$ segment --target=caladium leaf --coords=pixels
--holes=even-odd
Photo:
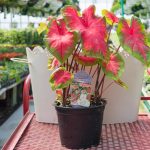
[[[47,35],[47,39],[48,43],[47,45],[50,52],[53,55],[61,62],[59,63],[64,63],[67,58],[72,54],[72,52],[75,48],[75,47],[77,40],[77,34],[74,32],[69,31],[66,27],[64,20],[60,19],[58,20],[54,19],[50,22],[49,26],[49,30]]]
[[[83,52],[87,55],[97,57],[97,58],[105,56],[107,51],[107,41],[106,43],[107,36],[106,23],[104,18],[98,17],[95,14],[95,7],[93,4],[83,11],[82,16],[80,16],[75,7],[71,6],[66,6],[62,11],[66,21],[70,29],[78,31],[81,35],[82,41],[82,46]]]
[[[51,74],[50,78],[49,82],[50,81],[51,88],[54,90],[59,89],[65,88],[65,87],[69,86],[70,83],[71,85],[73,78],[73,74],[72,74],[68,71],[66,71],[64,67],[61,67],[57,69]]]
[[[120,56],[122,55],[112,53],[103,61],[102,62],[102,68],[104,72],[106,75],[107,76],[114,80],[118,80],[119,78],[122,74],[124,70],[124,61],[122,57]]]
[[[54,57],[52,59],[51,57],[48,61],[48,68],[49,70],[53,70],[54,69],[60,65],[59,61]]]
[[[119,22],[119,18],[114,15],[116,14],[112,14],[114,13],[107,11],[109,10],[104,9],[103,11],[102,9],[102,15],[105,16],[107,23],[111,25],[115,23],[118,23]]]
[[[119,39],[121,43],[121,45],[128,53],[132,55],[143,63],[143,64],[148,65],[150,62],[150,48],[147,44],[146,40],[146,36],[145,32],[144,27],[139,19],[133,17],[131,21],[131,22],[130,26],[124,18],[123,17],[120,21],[118,25],[117,34],[118,32]]]
[[[75,60],[80,64],[84,65],[85,66],[92,66],[96,64],[97,64],[98,60],[98,58],[88,57],[90,56],[84,56],[76,54],[75,56]]]

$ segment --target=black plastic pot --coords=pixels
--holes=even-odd
[[[64,146],[70,149],[74,149],[87,148],[89,147],[98,145],[100,141],[101,132],[102,128],[103,114],[105,108],[106,102],[105,100],[102,100],[102,104],[98,106],[92,106],[88,108],[86,107],[63,107],[57,106],[55,107],[57,112],[58,118],[59,128],[61,143]]]

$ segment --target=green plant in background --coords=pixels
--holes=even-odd
[[[124,0],[124,4],[125,12],[127,15],[133,15],[144,19],[148,19],[150,14],[150,8],[149,10],[150,1],[148,0]],[[116,12],[120,12],[121,10],[120,0],[114,0],[113,7],[112,5],[111,11]]]
[[[37,44],[42,46],[44,42],[43,43],[43,39],[44,35],[43,34],[39,36],[39,35],[35,29],[30,27],[30,28],[15,30],[17,29],[9,30],[0,30],[0,88],[1,88],[8,85],[13,82],[18,82],[23,76],[28,74],[28,65],[24,64],[20,64],[13,62],[12,62],[8,60],[12,57],[16,57],[17,55],[16,56],[17,53],[20,57],[23,54],[25,55],[26,53],[25,48],[28,47],[33,47],[37,45]],[[14,54],[15,52],[16,54]],[[21,55],[19,55],[20,53]]]
[[[50,0],[48,1],[42,0],[0,0],[0,7],[2,12],[7,13],[12,13],[25,15],[36,16],[46,16],[46,17],[50,14],[54,15],[58,15],[60,12],[60,8],[61,8],[65,5],[70,4],[74,5],[78,5],[78,0],[62,0],[54,1]]]
[[[14,46],[22,44],[30,45],[29,46],[34,44],[43,45],[43,36],[41,35],[39,36],[37,32],[34,28],[25,28],[27,29],[15,30],[17,29],[9,30],[0,30],[0,42],[1,46],[3,44],[10,44]]]
[[[8,61],[4,61],[0,63],[0,88],[4,85],[9,85],[13,80],[13,82],[17,82],[21,80],[20,79],[24,76],[27,75],[29,71],[28,70],[28,66],[27,64],[19,63]]]

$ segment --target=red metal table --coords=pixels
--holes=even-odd
[[[6,143],[2,149],[3,150],[14,150],[12,149],[19,150],[67,150],[66,148],[61,146],[58,130],[58,125],[53,124],[41,123],[37,122],[35,119],[35,114],[33,113],[27,113],[8,141]],[[139,120],[133,123],[113,124],[103,125],[102,132],[102,138],[99,145],[96,147],[92,147],[86,150],[140,150],[150,150],[150,118],[145,115],[141,115],[143,116],[139,116]]]

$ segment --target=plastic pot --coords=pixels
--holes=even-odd
[[[61,143],[64,146],[70,149],[74,149],[87,148],[89,147],[98,145],[100,141],[101,131],[102,130],[103,114],[105,108],[106,102],[105,100],[102,100],[102,104],[98,106],[83,107],[77,106],[79,107],[64,107],[56,106],[55,108],[57,112],[58,118],[59,128]]]

